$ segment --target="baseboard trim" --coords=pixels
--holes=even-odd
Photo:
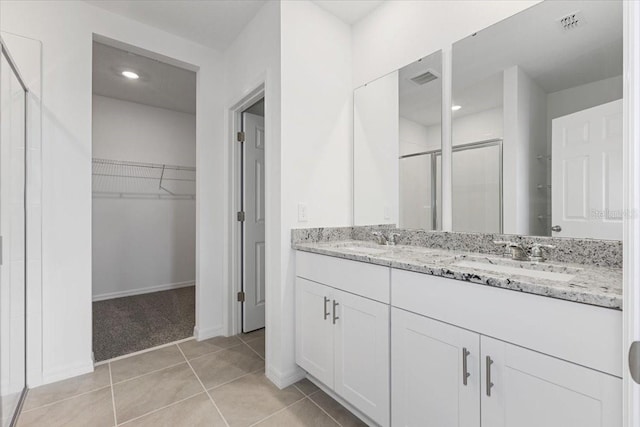
[[[224,336],[224,327],[220,326],[211,328],[199,328],[197,325],[194,329],[194,336],[197,341],[201,341],[207,339],[219,336]]]
[[[268,379],[275,384],[278,388],[283,389],[293,384],[306,377],[306,373],[300,368],[296,366],[293,370],[283,374],[272,367],[268,367],[265,374]]]
[[[57,368],[50,371],[43,372],[41,385],[43,385],[74,377],[88,373],[93,372],[94,368],[93,361],[90,360],[83,363],[73,364]],[[33,384],[29,384],[30,388],[37,386]]]
[[[102,294],[94,295],[92,299],[94,302],[99,301],[118,298],[130,296],[150,293],[162,291],[182,288],[191,286],[195,286],[195,281],[187,281],[185,282],[180,282],[176,283],[159,285],[145,288],[135,289]]]

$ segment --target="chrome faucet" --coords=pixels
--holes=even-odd
[[[545,249],[552,249],[556,246],[536,243],[532,245],[531,249],[527,249],[523,244],[509,241],[493,241],[494,244],[505,246],[504,256],[510,256],[513,260],[524,261],[542,262],[546,260],[545,253]]]
[[[381,232],[372,232],[372,234],[379,245],[387,245],[394,246],[397,244],[397,240],[400,235],[401,234],[395,233],[390,233],[388,238],[386,235]]]

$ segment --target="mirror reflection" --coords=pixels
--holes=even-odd
[[[546,1],[462,40],[453,45],[452,130],[452,202],[454,231],[497,232],[516,234],[609,239],[622,239],[622,26],[622,1],[608,1]]]
[[[441,197],[442,67],[442,53],[439,51],[357,89],[354,93],[354,224],[361,225],[391,223],[404,228],[416,228],[432,230],[441,228]]]

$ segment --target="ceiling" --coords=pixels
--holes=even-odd
[[[94,94],[171,110],[192,114],[196,113],[196,73],[143,56],[99,43],[93,42],[93,90]],[[121,73],[126,70],[134,71],[141,77],[136,80],[126,79]]]
[[[514,16],[487,28],[454,44],[453,51],[453,94],[478,83],[517,64],[546,94],[620,75],[622,71],[622,1],[545,1]],[[558,21],[564,16],[578,11],[582,24],[573,29],[564,30]]]
[[[399,115],[414,122],[419,123],[425,126],[429,126],[440,123],[441,119],[442,85],[442,55],[440,51],[428,56],[408,65],[399,70]],[[427,83],[420,85],[410,79],[423,74],[428,71],[439,78]]]
[[[215,49],[223,50],[229,46],[256,14],[266,0],[217,0],[213,1],[175,0],[154,1],[128,0],[84,0],[91,4],[114,13],[146,24]]]
[[[370,13],[384,2],[384,0],[313,0],[314,3],[340,19],[347,24],[352,25]]]
[[[502,106],[503,102],[503,71],[517,64],[547,94],[608,78],[622,75],[622,1],[546,1],[487,28],[454,44],[453,51],[453,103],[462,106],[460,110],[452,113],[454,118]],[[427,126],[440,122],[441,113],[434,103],[440,99],[435,97],[435,87],[442,82],[437,80],[426,85],[431,87],[429,93],[426,88],[417,89],[402,82],[402,72],[408,66],[400,70],[400,110],[402,116]],[[564,16],[578,11],[582,24],[571,30],[564,30],[558,21]],[[416,92],[412,94],[402,90],[404,84],[407,90]]]
[[[84,0],[88,3],[108,11],[143,23],[181,37],[218,50],[224,50],[230,45],[254,17],[267,0],[160,0],[154,1],[132,0]],[[358,21],[380,5],[385,0],[312,0],[319,6],[350,25]]]

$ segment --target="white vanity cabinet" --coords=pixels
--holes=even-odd
[[[418,426],[563,427],[619,427],[622,423],[622,380],[617,376],[621,363],[620,345],[613,345],[620,336],[620,312],[606,309],[414,273],[392,270],[392,426]]]
[[[390,360],[389,325],[390,307],[388,302],[389,294],[389,268],[338,259],[320,255],[298,252],[296,264],[296,361],[299,366],[369,418],[382,426],[388,426],[390,415]]]
[[[622,380],[616,377],[482,335],[481,340],[483,384],[481,388],[482,425],[496,427],[516,426],[521,427],[618,427],[622,425]]]
[[[480,427],[480,336],[475,333],[396,308],[392,308],[392,336],[391,340],[392,378],[392,426]]]

